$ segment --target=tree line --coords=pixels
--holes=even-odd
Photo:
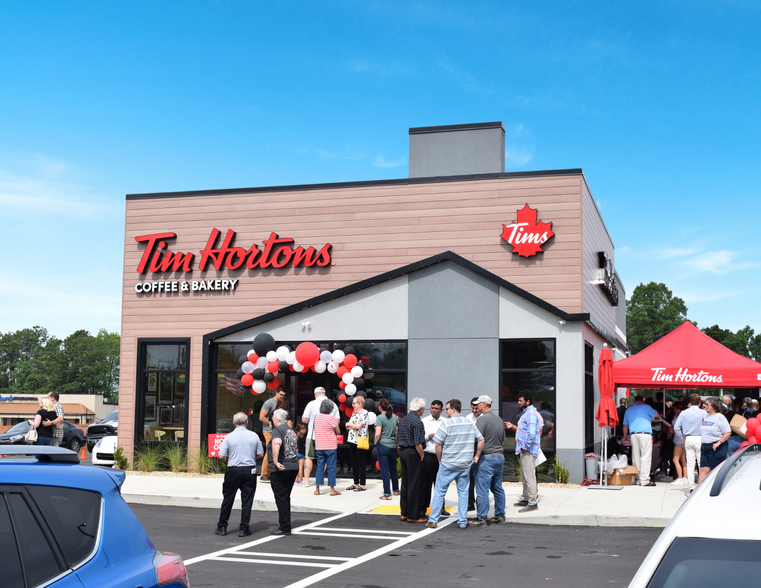
[[[62,340],[49,334],[46,328],[36,327],[0,334],[0,395],[42,395],[54,389],[60,393],[83,394],[103,394],[105,399],[112,402],[118,401],[119,364],[120,352],[120,334],[101,329],[95,336],[84,330],[78,330]]]
[[[671,290],[662,283],[649,282],[636,287],[626,304],[627,326],[627,345],[631,354],[635,354],[683,324],[687,319],[688,308],[682,299],[674,296]],[[715,325],[700,329],[707,335],[733,351],[756,361],[761,361],[761,333],[756,334],[749,325],[735,332]],[[697,327],[696,321],[690,321]]]

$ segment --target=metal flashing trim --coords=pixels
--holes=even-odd
[[[138,200],[206,196],[217,196],[247,194],[279,192],[290,192],[316,190],[361,188],[366,187],[422,184],[446,182],[457,182],[528,177],[558,176],[569,175],[583,175],[582,168],[572,168],[568,169],[532,171],[475,174],[468,175],[409,178],[314,184],[307,184],[229,189],[219,189],[191,191],[131,194],[126,194],[126,201]]]
[[[590,321],[590,313],[567,313],[542,299],[526,291],[455,253],[450,250],[425,259],[338,289],[327,293],[210,333],[204,336],[204,348],[213,340],[280,318],[371,287],[446,261],[452,261],[493,283],[519,296],[563,320],[573,322]]]
[[[627,345],[618,338],[610,333],[604,328],[598,324],[596,320],[588,314],[588,318],[586,321],[587,325],[601,337],[607,341],[612,346],[620,349],[625,352],[628,351]]]
[[[420,127],[409,128],[409,135],[418,134],[460,131],[475,130],[499,128],[505,130],[503,123],[500,121],[493,121],[495,122],[474,123],[438,126]]]

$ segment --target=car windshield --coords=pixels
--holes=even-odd
[[[24,421],[24,422],[19,423],[14,426],[7,431],[7,433],[23,433],[27,432],[30,426],[28,422]]]
[[[118,419],[118,410],[116,410],[111,413],[106,417],[102,420],[107,421],[117,421]]]

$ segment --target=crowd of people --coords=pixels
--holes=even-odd
[[[371,416],[365,408],[365,398],[359,395],[352,398],[353,412],[345,425],[351,457],[353,482],[345,491],[362,492],[367,490],[366,480],[369,449],[369,426],[375,425],[374,441],[383,487],[382,500],[390,500],[399,495],[400,521],[436,528],[441,518],[450,516],[445,507],[445,495],[451,483],[456,483],[458,500],[458,528],[505,523],[506,497],[502,482],[505,456],[503,448],[507,430],[515,430],[516,440],[515,453],[519,461],[523,480],[522,494],[515,506],[525,513],[538,509],[536,466],[544,420],[533,404],[532,395],[526,391],[519,393],[520,416],[515,422],[504,422],[492,408],[492,399],[486,394],[472,399],[470,415],[463,416],[459,399],[446,401],[434,400],[429,405],[430,414],[424,417],[426,402],[420,398],[412,398],[407,415],[399,419],[387,398],[378,400],[380,414]],[[250,518],[257,480],[256,460],[263,458],[261,481],[271,483],[278,512],[278,527],[272,531],[273,536],[291,534],[290,495],[296,482],[307,487],[314,468],[314,494],[319,496],[326,477],[330,496],[341,496],[336,487],[336,466],[340,432],[338,407],[327,396],[324,388],[317,387],[299,422],[292,423],[279,393],[263,404],[259,419],[267,422],[264,448],[257,434],[248,429],[248,416],[241,412],[232,417],[235,428],[223,441],[218,455],[227,465],[223,487],[223,499],[216,534],[225,536],[235,495],[240,491],[242,506],[239,536],[250,536]],[[493,497],[493,517],[487,519],[490,509],[490,493]],[[397,473],[397,458],[401,465],[401,482]],[[468,521],[467,513],[474,510],[477,515]]]
[[[632,405],[627,407],[626,399],[622,399],[618,410],[619,422],[609,453],[618,453],[630,444],[632,461],[639,472],[639,485],[650,487],[656,486],[655,481],[667,481],[676,486],[687,486],[691,492],[701,480],[730,455],[739,449],[744,439],[740,430],[741,423],[760,414],[758,400],[728,396],[703,398],[695,392],[687,398],[681,394],[676,400],[664,397],[662,392],[657,392],[655,399],[637,396]]]

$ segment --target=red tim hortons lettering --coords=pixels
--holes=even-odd
[[[165,239],[175,238],[176,234],[172,232],[168,232],[150,235],[138,236],[134,239],[139,243],[145,242],[146,246],[136,271],[140,274],[144,274],[148,265],[151,272],[179,271],[192,272],[193,268],[194,254],[190,253],[173,253],[167,249],[166,253],[162,254],[161,250],[167,247]],[[148,263],[150,259],[150,266]]]

